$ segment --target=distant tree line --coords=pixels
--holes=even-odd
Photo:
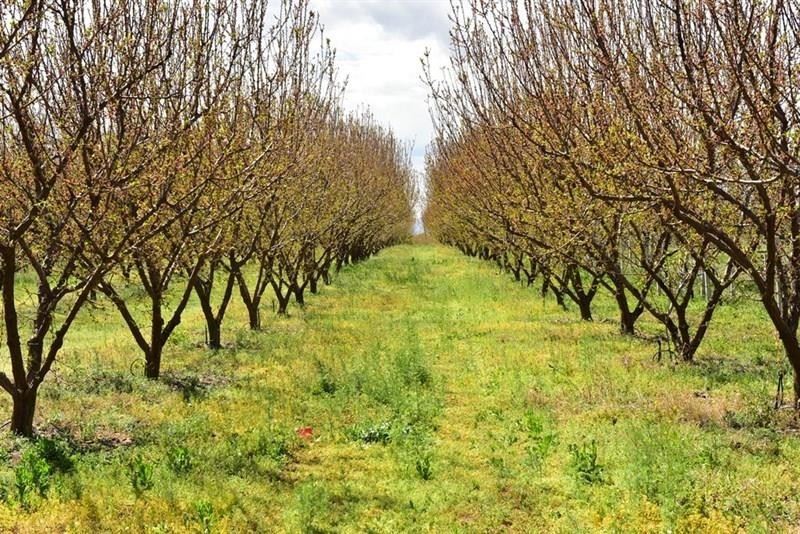
[[[80,311],[93,299],[107,299],[118,311],[140,350],[146,377],[158,379],[165,348],[193,293],[198,297],[206,324],[208,348],[219,349],[226,312],[237,293],[248,309],[250,328],[261,328],[264,294],[274,292],[278,313],[285,314],[291,298],[302,306],[306,291],[316,292],[320,282],[329,283],[332,270],[363,259],[409,234],[414,189],[408,148],[367,114],[343,112],[334,54],[306,0],[195,0],[11,0],[0,3],[0,276],[4,371],[0,373],[0,386],[12,399],[11,431],[31,436],[39,387],[50,372]],[[146,295],[146,311],[137,304]]]
[[[795,1],[650,0],[453,0],[452,59],[441,77],[424,61],[438,135],[427,160],[431,191],[426,223],[439,238],[469,254],[496,261],[523,280],[543,279],[542,293],[553,293],[560,303],[575,302],[585,320],[592,319],[592,301],[603,287],[616,298],[621,332],[632,335],[638,319],[646,312],[661,324],[682,360],[692,361],[714,314],[738,277],[749,280],[772,323],[794,373],[795,407],[800,396],[800,7]]]

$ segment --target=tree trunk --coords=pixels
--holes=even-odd
[[[558,305],[561,309],[566,311],[567,309],[566,303],[563,296],[562,292],[558,290],[553,286],[551,284],[550,290],[555,297]]]
[[[312,276],[309,281],[309,288],[312,294],[317,294],[318,292],[318,277],[316,276]]]
[[[593,321],[592,313],[591,308],[591,304],[593,299],[592,296],[585,296],[578,299],[578,304],[580,311],[581,319],[585,321]]]
[[[160,376],[160,370],[163,348],[159,342],[154,341],[151,348],[146,355],[145,370],[145,377],[152,380],[157,380]]]
[[[685,363],[692,363],[694,360],[694,356],[696,349],[691,342],[683,342],[676,346],[676,352],[681,361]]]
[[[292,291],[294,293],[295,299],[297,303],[300,307],[305,307],[304,294],[304,287],[300,286],[296,286]]]
[[[163,350],[162,336],[164,325],[164,321],[162,311],[162,296],[159,289],[154,288],[151,297],[151,327],[150,346],[145,356],[145,377],[152,379],[158,379],[160,375],[160,370],[161,358]]]
[[[786,356],[789,361],[793,371],[793,384],[794,402],[793,407],[800,410],[800,343],[796,331],[789,331],[786,329],[779,329],[778,333],[785,352]]]
[[[36,405],[38,388],[32,388],[20,393],[15,393],[12,397],[13,405],[10,429],[15,434],[26,437],[33,437],[33,423]]]
[[[635,324],[642,312],[644,308],[638,307],[631,312],[624,288],[621,282],[614,281],[614,296],[620,312],[620,330],[623,335],[635,335]]]
[[[206,326],[207,332],[207,337],[206,344],[209,349],[215,351],[222,348],[221,339],[221,321],[214,319],[207,320]]]
[[[252,294],[243,275],[240,270],[236,270],[236,277],[240,292],[241,298],[248,312],[249,328],[254,331],[261,330],[260,304],[263,293],[258,282],[257,282]]]
[[[290,299],[292,292],[288,290],[286,296],[280,295],[275,295],[278,300],[278,306],[277,315],[287,315],[288,307]]]
[[[800,408],[800,369],[794,367],[793,374],[794,379],[793,381],[794,403],[794,409]],[[800,354],[797,355],[800,357]]]
[[[249,328],[254,331],[257,331],[261,329],[260,307],[258,301],[252,302],[246,305],[248,313],[249,323]]]
[[[635,323],[638,318],[639,314],[626,310],[620,309],[620,330],[623,335],[635,335]]]
[[[213,283],[200,280],[195,281],[195,292],[200,303],[200,308],[206,321],[206,346],[212,350],[218,350],[222,348],[222,322],[225,317],[233,290],[233,286],[235,282],[234,273],[230,273],[225,287],[225,292],[219,305],[219,308],[215,314],[211,302]]]
[[[705,331],[703,324],[699,324],[698,331],[695,337],[699,339],[693,339],[685,310],[678,310],[678,328],[680,339],[680,343],[676,345],[676,349],[681,360],[686,363],[690,363],[694,360],[694,356]]]

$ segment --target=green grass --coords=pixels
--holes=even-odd
[[[716,532],[788,530],[800,521],[800,450],[789,415],[768,409],[782,359],[766,321],[756,305],[743,299],[720,310],[695,366],[653,361],[654,344],[617,335],[613,300],[599,296],[593,324],[579,321],[577,311],[566,312],[487,265],[437,245],[398,246],[363,264],[346,269],[302,311],[294,307],[289,319],[266,318],[264,332],[247,332],[244,308],[235,305],[224,328],[228,348],[215,354],[202,349],[203,324],[195,303],[165,354],[166,379],[154,384],[140,378],[139,356],[124,326],[106,302],[82,315],[53,374],[43,385],[37,428],[49,438],[30,445],[5,436],[0,474],[0,531],[289,532],[630,532]],[[299,435],[310,426],[311,439]],[[9,411],[5,396],[0,411]]]

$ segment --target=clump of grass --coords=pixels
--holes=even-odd
[[[226,437],[218,447],[213,455],[216,464],[229,475],[244,476],[254,476],[263,475],[273,478],[279,477],[289,460],[293,449],[297,444],[297,439],[293,432],[271,426],[242,435],[233,435]]]
[[[170,448],[167,452],[167,466],[176,474],[184,474],[190,471],[192,467],[192,457],[188,447],[179,445]]]
[[[535,469],[541,469],[544,462],[554,449],[558,441],[556,432],[547,431],[544,417],[531,410],[525,412],[522,422],[522,426],[525,432],[527,441],[526,448],[526,458],[528,465]]]
[[[568,449],[571,456],[570,461],[570,466],[574,474],[579,481],[586,484],[599,484],[604,482],[604,467],[599,463],[598,458],[597,445],[595,440],[592,440],[587,443],[579,444],[570,444]]]
[[[28,509],[32,507],[34,497],[47,498],[49,491],[58,475],[65,475],[74,471],[75,463],[75,454],[67,442],[56,438],[40,437],[32,443],[23,445],[19,461],[13,471],[14,479],[13,483],[15,500],[24,508]],[[9,496],[9,492],[6,488],[3,493],[7,500]]]
[[[623,483],[629,487],[633,493],[646,496],[649,501],[660,506],[666,518],[671,521],[688,506],[693,489],[693,481],[695,477],[695,468],[703,456],[713,465],[717,461],[718,455],[716,450],[707,446],[698,451],[696,447],[697,436],[687,435],[687,430],[669,423],[644,419],[629,423],[626,428],[624,448],[626,452]]]
[[[394,362],[394,366],[395,370],[402,379],[403,383],[406,387],[428,387],[432,385],[432,376],[430,371],[424,361],[421,349],[417,346],[399,352],[396,356]]]
[[[141,497],[143,493],[153,488],[155,484],[154,475],[154,468],[152,463],[146,461],[141,455],[136,455],[130,461],[128,465],[128,470],[129,480],[134,493],[137,497]]]
[[[325,363],[318,359],[315,359],[314,362],[317,373],[317,379],[313,388],[313,393],[316,395],[332,395],[336,393],[338,386],[331,370]]]
[[[428,481],[433,478],[433,469],[432,465],[433,457],[432,451],[426,447],[420,447],[420,448],[415,449],[414,459],[413,457],[415,470],[420,479]]]
[[[201,380],[201,378],[195,375],[179,375],[171,374],[164,376],[163,381],[169,385],[171,389],[180,392],[184,402],[189,403],[193,401],[204,399],[208,394],[208,385]]]
[[[206,500],[200,500],[195,502],[193,507],[194,509],[193,519],[197,524],[201,533],[204,534],[211,534],[214,520],[214,509],[212,504]]]
[[[16,496],[20,505],[27,509],[31,506],[31,500],[34,495],[44,498],[51,484],[51,479],[53,471],[49,463],[40,455],[35,447],[29,449],[23,453],[20,463],[15,467],[15,482]]]
[[[69,473],[73,471],[75,467],[75,454],[72,448],[68,442],[62,439],[46,437],[41,437],[35,441],[34,446],[29,451],[34,453],[45,461],[55,473]]]
[[[382,421],[377,423],[367,422],[355,425],[347,430],[348,437],[352,440],[367,444],[380,444],[385,445],[391,442],[392,438],[392,421]]]
[[[81,379],[76,382],[76,387],[85,393],[94,394],[117,393],[133,393],[135,388],[134,377],[129,373],[103,369],[94,369]]]
[[[731,411],[727,411],[723,417],[724,422],[732,429],[765,429],[774,428],[778,422],[778,413],[771,404],[771,400],[764,394],[758,395],[752,394],[747,397],[743,406],[739,410]]]
[[[264,456],[277,463],[282,463],[286,461],[296,440],[293,434],[285,430],[278,430],[270,428],[259,434],[256,441],[255,453],[259,455]]]
[[[311,482],[299,486],[295,492],[295,504],[291,513],[297,530],[305,534],[313,534],[327,532],[326,518],[329,512],[331,504],[331,497],[329,493],[325,488],[318,484]]]

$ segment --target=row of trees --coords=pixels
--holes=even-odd
[[[682,359],[691,361],[729,287],[742,275],[751,279],[794,371],[795,405],[800,396],[800,8],[792,1],[731,2],[722,0],[496,0],[454,0],[451,62],[441,78],[426,70],[438,134],[427,160],[431,189],[427,224],[440,238],[470,254],[496,260],[521,278],[543,277],[543,291],[577,304],[584,319],[591,319],[591,302],[601,287],[610,290],[618,305],[622,332],[630,335],[643,312],[659,320]]]
[[[31,436],[38,389],[54,364],[77,315],[93,299],[105,300],[118,310],[142,353],[146,377],[159,378],[163,351],[193,294],[198,298],[206,323],[208,347],[221,347],[223,320],[237,291],[248,310],[251,329],[261,328],[261,304],[267,291],[274,291],[279,313],[286,313],[290,297],[302,304],[306,290],[317,291],[319,281],[329,282],[331,269],[359,260],[408,234],[413,190],[408,149],[366,113],[348,114],[341,109],[342,84],[337,81],[335,58],[306,0],[284,0],[274,5],[263,0],[97,0],[13,0],[0,4],[0,264],[3,331],[8,364],[0,375],[0,386],[12,399],[11,431]]]

